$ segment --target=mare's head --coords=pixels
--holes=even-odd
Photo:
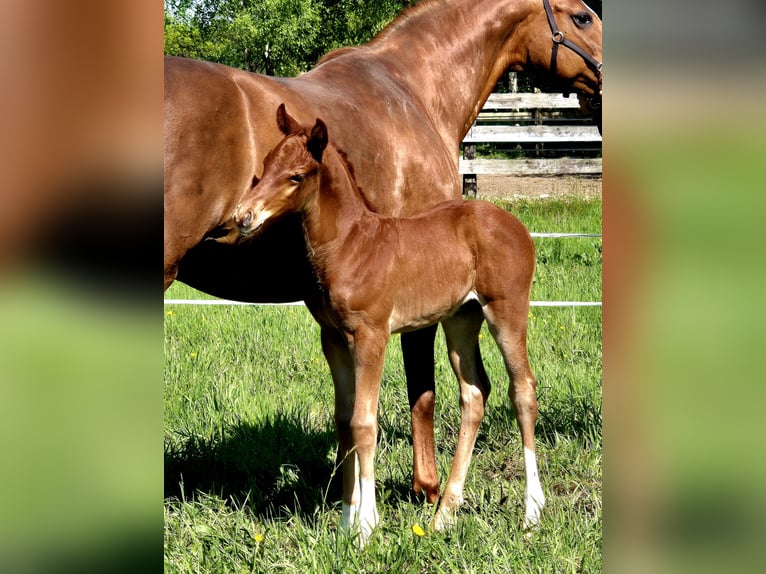
[[[266,156],[262,178],[242,199],[234,213],[234,220],[241,234],[250,235],[258,230],[265,224],[287,214],[301,211],[319,185],[319,170],[323,154],[328,142],[327,127],[321,119],[317,119],[315,125],[309,129],[304,128],[286,112],[285,105],[281,104],[277,112],[277,122],[280,129],[285,136]]]
[[[602,22],[596,13],[581,0],[531,0],[539,5],[521,25],[517,33],[519,37],[516,45],[527,50],[526,61],[537,69],[546,70],[551,77],[557,76],[564,91],[576,92],[591,100],[600,99],[602,79]]]

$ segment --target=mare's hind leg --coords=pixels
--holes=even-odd
[[[478,342],[483,316],[478,305],[469,304],[463,307],[458,313],[442,322],[446,337],[450,361],[460,387],[461,426],[452,466],[448,480],[436,514],[430,524],[433,529],[440,530],[447,526],[463,500],[463,489],[479,427],[484,414],[484,409],[491,387],[481,359]]]
[[[434,373],[434,341],[438,324],[417,331],[401,334],[401,343],[407,382],[408,395],[411,412],[413,449],[413,489],[416,494],[424,493],[428,502],[432,504],[436,503],[439,497],[439,481],[436,467],[433,425],[435,396]]]
[[[534,437],[538,406],[536,395],[536,381],[528,362],[526,339],[528,311],[528,300],[520,301],[494,301],[485,307],[485,314],[490,330],[500,349],[510,379],[509,394],[521,432],[525,469],[525,528],[538,524],[545,499],[539,479],[536,459]]]
[[[360,501],[359,480],[359,468],[357,454],[352,450],[353,444],[351,430],[351,420],[353,415],[355,396],[354,371],[354,363],[346,341],[342,335],[322,328],[321,339],[323,352],[330,368],[335,389],[335,420],[339,443],[337,461],[342,465],[343,493],[341,527],[348,530],[352,527],[358,514]]]

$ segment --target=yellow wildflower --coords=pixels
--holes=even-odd
[[[416,536],[421,537],[425,535],[425,532],[421,526],[415,523],[412,527],[412,531]]]

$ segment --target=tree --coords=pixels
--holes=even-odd
[[[197,58],[222,63],[243,69],[274,75],[295,75],[309,68],[314,63],[312,59],[318,34],[321,29],[321,16],[320,5],[314,0],[165,0],[165,54]]]
[[[381,30],[405,8],[417,2],[412,0],[325,0],[326,22],[331,32],[332,42],[327,45],[331,48],[352,45],[359,45],[367,42]]]
[[[248,70],[274,75],[295,75],[312,67],[322,55],[337,47],[360,44],[368,41],[405,7],[414,4],[414,0],[165,0],[165,53],[217,62]]]

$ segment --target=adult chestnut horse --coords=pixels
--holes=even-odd
[[[545,501],[536,466],[534,428],[538,410],[535,378],[529,366],[526,343],[530,291],[535,265],[535,248],[527,229],[514,216],[489,202],[450,200],[408,218],[385,216],[370,210],[354,179],[352,167],[336,147],[328,144],[327,126],[318,118],[313,128],[302,128],[280,105],[276,121],[286,136],[265,158],[263,179],[243,198],[233,217],[243,235],[253,234],[290,213],[299,213],[317,286],[307,294],[306,305],[321,327],[323,350],[331,369],[336,395],[336,418],[343,468],[342,527],[348,529],[358,521],[362,543],[378,522],[374,475],[374,454],[377,437],[377,405],[386,345],[391,333],[402,333],[440,322],[444,328],[451,364],[460,386],[461,425],[452,468],[432,526],[441,530],[462,502],[464,483],[490,387],[479,353],[479,332],[485,318],[500,350],[510,379],[509,394],[521,431],[525,465],[525,527],[537,524]]]
[[[283,101],[303,124],[322,116],[333,128],[333,142],[348,153],[367,203],[378,213],[409,216],[446,199],[460,198],[461,188],[458,167],[459,145],[504,70],[554,70],[563,91],[574,92],[593,103],[601,99],[601,20],[579,0],[425,0],[405,11],[367,45],[330,52],[314,69],[296,78],[267,77],[205,62],[175,58],[165,58],[165,153],[164,251],[165,289],[176,279],[213,295],[248,302],[279,302],[303,300],[312,281],[302,234],[296,219],[287,219],[250,241],[236,245],[228,225],[236,205],[262,172],[264,156],[283,137],[275,122],[275,110]],[[433,442],[434,365],[433,345],[436,326],[401,335],[413,427],[414,489],[433,502],[440,496]]]

